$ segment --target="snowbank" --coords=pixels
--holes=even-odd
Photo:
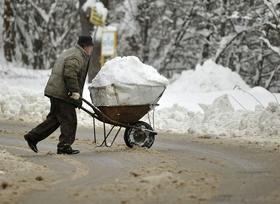
[[[199,104],[212,104],[216,98],[226,94],[229,98],[231,104],[235,110],[248,110],[253,111],[256,105],[261,105],[265,107],[271,102],[277,102],[275,96],[265,89],[261,87],[250,88],[237,73],[233,72],[229,69],[217,64],[211,60],[207,60],[203,65],[197,65],[196,69],[183,72],[179,78],[169,85],[159,103],[161,108],[171,107],[174,104],[184,107],[190,111],[203,112],[203,110]]]
[[[228,95],[223,95],[214,100],[214,102],[210,105],[200,105],[204,113],[188,111],[186,108],[176,105],[169,108],[163,108],[156,112],[156,122],[157,128],[163,131],[169,130],[167,131],[178,133],[188,133],[202,135],[211,135],[223,137],[238,137],[253,140],[259,139],[270,140],[274,138],[279,140],[280,122],[280,106],[276,103],[269,103],[267,107],[259,105],[256,106],[254,111],[246,110],[235,110],[231,104]]]
[[[273,94],[261,87],[255,87],[250,89],[248,85],[243,81],[239,75],[226,68],[216,64],[212,61],[208,60],[202,66],[198,65],[194,71],[189,71],[183,72],[181,76],[175,81],[169,85],[165,93],[160,101],[160,108],[156,113],[156,124],[159,129],[163,131],[169,131],[177,133],[194,133],[204,135],[210,135],[247,138],[253,140],[261,138],[269,140],[274,137],[278,139],[278,134],[280,125],[280,121],[279,95]]]
[[[182,94],[183,93],[200,93],[211,92],[224,91],[233,90],[233,88],[237,86],[248,91],[249,87],[242,79],[237,73],[233,72],[229,69],[217,64],[211,60],[207,60],[203,65],[197,65],[195,70],[190,70],[182,72],[182,73],[178,79],[168,87],[168,91],[170,92]]]
[[[248,139],[252,141],[261,139],[279,142],[280,121],[279,94],[275,96],[263,88],[259,87],[255,87],[251,89],[233,72],[209,61],[202,66],[200,66],[194,71],[187,71],[173,83],[169,85],[160,102],[160,106],[156,112],[155,119],[155,124],[158,130],[166,132],[183,133],[194,133],[204,135],[214,135],[220,137],[238,137]],[[5,119],[22,120],[28,122],[40,122],[45,118],[49,111],[49,101],[43,94],[44,88],[51,70],[43,71],[38,71],[23,69],[14,64],[7,64],[0,61],[0,76],[2,80],[0,84],[0,118]],[[143,68],[138,66],[139,62],[137,58],[132,58],[131,61],[124,58],[116,58],[120,61],[119,66],[107,65],[110,72],[99,78],[97,85],[105,85],[125,80],[129,83],[154,83],[163,82],[161,76],[157,79],[146,80],[141,79]],[[92,118],[85,113],[78,110],[78,120],[80,124],[88,127],[92,127]],[[89,100],[89,92],[85,84],[84,97]],[[129,69],[122,69],[128,66],[121,67],[126,61],[130,63]],[[231,90],[236,84],[242,88],[240,89]],[[149,73],[146,77],[150,77]]]
[[[46,117],[49,112],[50,103],[48,98],[44,96],[44,89],[51,71],[52,70],[34,70],[22,68],[18,65],[4,62],[3,57],[0,61],[0,76],[2,80],[0,84],[0,119],[19,120],[27,122],[34,122],[38,123],[43,121]],[[76,111],[78,112],[79,123],[90,126],[92,122],[91,118],[86,114],[80,111]],[[85,94],[84,97],[90,101],[88,90],[84,90]]]
[[[124,84],[137,85],[164,86],[168,84],[168,80],[157,72],[157,70],[151,66],[145,64],[140,61],[138,57],[132,56],[125,57],[117,57],[105,63],[105,64],[97,75],[92,81],[91,87],[100,87],[109,86],[113,84]]]
[[[1,118],[8,119],[17,119],[27,121],[40,121],[47,115],[46,111],[49,107],[48,103],[48,99],[43,96],[44,87],[48,77],[51,71],[37,71],[25,69],[21,68],[17,65],[5,63],[2,60],[0,68],[0,76],[2,80],[0,87],[0,114]]]

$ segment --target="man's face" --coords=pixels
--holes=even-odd
[[[84,48],[85,51],[88,56],[90,56],[91,55],[93,50],[93,46],[88,46]]]

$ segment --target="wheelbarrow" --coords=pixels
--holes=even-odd
[[[94,143],[97,144],[96,133],[96,129],[95,118],[103,123],[103,132],[104,138],[100,145],[96,145],[99,147],[103,146],[110,147],[112,146],[120,132],[122,128],[125,128],[124,135],[124,140],[126,145],[131,148],[135,146],[150,148],[153,144],[155,139],[155,135],[158,133],[154,131],[154,109],[158,104],[133,105],[115,106],[96,106],[88,101],[84,99],[82,99],[83,102],[93,109],[91,111],[82,106],[81,109],[87,113],[93,118],[94,135]],[[143,121],[138,121],[148,113],[149,124]],[[107,133],[106,128],[106,124],[112,125],[110,130]],[[109,143],[108,139],[110,135],[114,138]],[[115,135],[111,135],[115,128],[117,128]],[[152,111],[152,120],[151,120],[149,112]],[[162,93],[159,98],[160,98]]]

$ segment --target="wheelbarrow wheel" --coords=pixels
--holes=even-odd
[[[147,129],[153,131],[153,129],[148,123],[141,121],[137,121],[133,126],[135,127],[130,128],[126,128],[124,135],[124,140],[127,146],[131,148],[132,148],[135,146],[137,146],[149,148],[153,145],[155,139],[155,135],[154,133],[142,130],[143,129]]]

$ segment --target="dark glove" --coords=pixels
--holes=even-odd
[[[77,99],[79,100],[74,100],[74,103],[75,107],[80,109],[82,105],[82,98]]]
[[[75,107],[80,109],[82,105],[82,98],[81,98],[79,93],[77,92],[72,92],[74,93],[70,93],[68,94],[70,98],[72,101],[72,102],[75,106]]]

